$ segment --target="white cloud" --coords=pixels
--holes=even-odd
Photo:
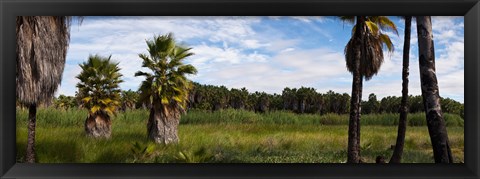
[[[231,88],[233,87],[237,88],[244,87],[252,91],[265,91],[271,93],[279,93],[286,87],[315,86],[315,84],[323,80],[333,79],[341,76],[350,75],[346,70],[343,58],[343,54],[324,48],[318,49],[288,51],[266,59],[268,63],[264,63],[257,61],[249,61],[239,64],[235,64],[217,63],[211,64],[210,69],[215,69],[204,73],[204,76],[195,79],[203,81],[208,80],[210,84],[223,85]]]
[[[337,92],[351,94],[351,74],[346,70],[343,52],[343,46],[339,49],[328,44],[319,42],[318,47],[303,48],[304,43],[309,37],[293,37],[284,29],[275,28],[263,23],[260,17],[123,17],[104,19],[93,19],[88,17],[81,26],[72,28],[72,39],[68,54],[62,85],[58,93],[70,95],[74,95],[77,81],[75,77],[81,71],[77,64],[86,60],[89,54],[112,55],[112,59],[118,61],[125,81],[121,85],[122,89],[137,89],[143,78],[132,76],[135,72],[142,69],[138,53],[147,53],[145,40],[169,32],[175,32],[176,39],[191,48],[195,55],[186,60],[198,69],[199,73],[190,78],[198,82],[237,88],[246,87],[251,91],[281,92],[284,87],[299,87],[303,86],[314,87],[320,92],[325,92],[331,89]],[[434,36],[437,54],[437,69],[441,95],[456,96],[463,98],[463,55],[464,51],[463,36],[463,23],[454,18],[438,18],[433,18]],[[390,34],[396,50],[391,57],[385,52],[385,61],[377,76],[368,82],[364,82],[364,97],[368,97],[368,93],[375,93],[379,97],[401,94],[401,72],[403,51],[403,29],[398,36]],[[418,71],[418,65],[416,31],[416,24],[413,19],[410,58],[410,94],[420,94]],[[332,32],[314,22],[321,23],[331,19],[322,17],[288,17],[301,21],[303,25],[294,28],[308,28],[329,40],[339,35],[350,35],[350,31]],[[264,19],[278,21],[288,19],[283,17],[268,17]]]
[[[291,16],[291,18],[298,20],[299,20],[306,23],[310,23],[314,21],[322,23],[327,21],[332,19],[329,19],[329,17],[323,16],[322,16]]]
[[[248,39],[246,40],[242,40],[243,45],[247,48],[251,49],[255,49],[257,48],[269,46],[271,44],[263,44],[258,41],[259,40],[252,39]]]
[[[282,53],[292,51],[296,50],[294,49],[296,48],[287,48],[279,52]]]

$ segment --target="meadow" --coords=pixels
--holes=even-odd
[[[179,127],[180,144],[166,146],[153,143],[147,140],[146,127],[149,111],[140,109],[117,113],[113,118],[111,139],[93,139],[85,135],[83,124],[87,115],[87,111],[79,109],[60,110],[52,108],[40,108],[37,112],[36,151],[38,163],[223,163],[342,163],[346,162],[348,115],[328,114],[323,115],[305,114],[297,114],[286,111],[278,111],[262,113],[256,113],[248,111],[228,109],[213,112],[209,111],[193,110],[182,116]],[[361,116],[361,157],[365,162],[374,163],[377,156],[391,157],[397,134],[398,114],[370,114]],[[433,163],[433,156],[424,113],[408,114],[408,124],[403,159],[403,163]],[[458,115],[444,113],[451,147],[455,162],[464,162],[464,136],[463,119]],[[25,153],[27,134],[26,124],[29,110],[17,108],[16,116],[17,126],[17,162],[23,162]]]

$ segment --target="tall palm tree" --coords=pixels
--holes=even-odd
[[[448,136],[442,112],[439,93],[438,82],[436,77],[435,66],[434,48],[432,28],[431,17],[429,16],[416,16],[417,28],[420,73],[421,87],[428,129],[430,135],[435,163],[453,163],[453,159],[451,154],[451,150],[449,144]]]
[[[149,73],[140,71],[136,72],[134,76],[143,76],[147,78],[142,83],[139,90],[141,91],[139,100],[146,101],[151,105],[150,114],[147,125],[148,137],[158,143],[166,144],[179,142],[177,129],[179,122],[181,113],[185,113],[189,91],[192,87],[192,83],[185,76],[189,74],[196,74],[197,71],[194,66],[188,64],[184,64],[184,60],[188,57],[194,55],[189,51],[192,49],[177,45],[172,33],[169,34],[160,36],[156,36],[151,40],[147,40],[147,43],[149,55],[143,54],[138,55],[143,61],[142,67],[150,69],[153,73]]]
[[[352,163],[356,163],[360,162],[360,125],[359,125],[361,110],[360,108],[363,82],[363,77],[366,80],[370,80],[373,76],[377,74],[383,62],[383,46],[387,47],[388,51],[393,52],[393,45],[388,35],[383,33],[385,31],[392,31],[398,34],[395,24],[387,17],[383,16],[342,16],[341,19],[345,21],[353,23],[356,21],[352,31],[352,36],[345,48],[346,65],[349,72],[351,72],[353,76],[352,85],[352,93],[351,97],[348,139],[347,162]]]
[[[409,70],[409,64],[410,44],[411,28],[411,24],[412,16],[404,16],[405,23],[404,42],[403,54],[402,75],[402,95],[400,111],[400,117],[398,126],[398,130],[396,143],[395,148],[389,163],[400,163],[402,158],[403,150],[404,146],[406,129],[407,125],[408,103],[408,86],[409,78],[408,80]]]
[[[82,106],[88,110],[89,112],[85,122],[85,131],[88,136],[109,138],[111,134],[111,117],[120,105],[120,93],[119,84],[124,81],[120,79],[121,75],[119,71],[118,63],[111,62],[111,56],[107,57],[103,57],[98,55],[90,55],[87,62],[80,64],[82,71],[77,77],[80,81],[77,85],[78,90],[77,97],[82,102]]]
[[[36,117],[36,111],[37,105],[50,101],[61,82],[66,56],[70,38],[70,26],[72,18],[63,16],[16,16],[16,29],[17,39],[16,50],[17,54],[16,63],[16,92],[17,98],[21,104],[28,106],[29,110],[28,125],[28,135],[26,153],[26,162],[31,163],[35,163],[35,139]]]

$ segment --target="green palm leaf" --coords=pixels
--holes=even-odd
[[[176,106],[183,109],[188,99],[188,95],[192,85],[185,75],[190,74],[196,74],[197,70],[191,65],[183,63],[185,59],[193,55],[190,48],[178,45],[176,43],[172,33],[160,36],[156,36],[152,39],[146,41],[148,49],[148,55],[144,54],[139,54],[139,56],[143,61],[142,66],[151,70],[151,73],[144,72],[140,71],[135,73],[135,76],[145,76],[146,78],[141,84],[139,88],[140,94],[139,100],[148,104],[158,104],[154,101],[160,102],[161,105]]]
[[[120,73],[119,63],[115,63],[111,61],[111,56],[107,57],[103,57],[98,55],[90,55],[87,61],[81,64],[82,72],[76,77],[81,81],[76,85],[78,89],[77,98],[82,102],[82,106],[89,110],[90,113],[104,112],[112,116],[120,104],[120,95],[119,84],[124,81],[119,78],[123,77]]]

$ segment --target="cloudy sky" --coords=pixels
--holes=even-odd
[[[346,70],[343,50],[350,37],[352,25],[341,21],[334,17],[282,17],[86,17],[80,27],[74,22],[71,28],[71,40],[62,82],[57,94],[74,95],[78,81],[75,77],[81,72],[79,64],[87,60],[89,54],[112,55],[112,59],[118,62],[125,82],[120,85],[123,90],[137,90],[144,77],[133,77],[137,70],[149,71],[141,67],[142,60],[137,55],[141,53],[147,54],[146,40],[172,31],[178,42],[192,48],[195,55],[188,58],[185,62],[195,66],[198,70],[198,74],[188,77],[192,80],[203,84],[224,85],[230,88],[246,87],[250,92],[263,91],[270,93],[280,93],[284,87],[313,87],[319,92],[324,93],[329,90],[341,93],[351,93],[352,75]],[[464,102],[464,17],[432,17],[433,25],[437,74],[441,96],[450,98]],[[364,82],[363,97],[365,101],[369,93],[375,93],[380,98],[387,96],[401,96],[401,78],[404,23],[401,18],[391,17],[399,31],[399,36],[390,33],[395,49],[394,53],[385,53],[385,61],[377,75],[369,81]],[[416,26],[413,20],[410,60],[410,73],[409,94],[421,95],[419,75]]]

